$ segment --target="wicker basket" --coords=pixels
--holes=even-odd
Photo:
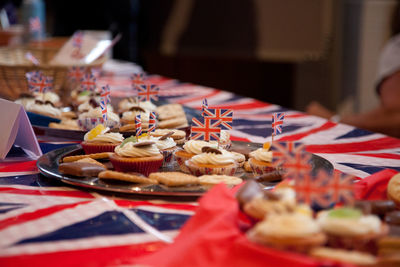
[[[0,49],[0,96],[14,101],[21,93],[28,92],[28,85],[25,73],[35,70],[43,71],[44,75],[53,77],[54,80],[53,85],[54,91],[58,93],[62,97],[66,96],[70,90],[67,85],[67,74],[69,66],[63,66],[49,65],[47,64],[57,52],[59,48],[40,47],[42,48],[28,47],[17,47],[15,48],[5,47]],[[25,54],[30,51],[39,61],[40,65],[36,66],[26,59]],[[90,68],[99,67],[103,64],[106,58],[100,58],[91,64],[82,65]]]

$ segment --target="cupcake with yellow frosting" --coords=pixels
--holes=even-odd
[[[248,162],[255,176],[262,175],[266,174],[275,170],[275,169],[272,164],[273,154],[273,153],[270,149],[270,143],[266,142],[263,146],[263,147],[249,153],[249,158]]]
[[[110,160],[116,171],[129,172],[138,172],[148,176],[150,173],[158,171],[161,166],[163,162],[163,155],[161,154],[154,141],[141,140],[137,141],[135,137],[132,136],[124,140],[121,145],[117,146],[114,151],[115,153],[110,156]]]
[[[98,153],[105,152],[114,152],[115,147],[119,145],[123,142],[124,138],[122,134],[118,133],[110,132],[110,129],[105,127],[101,124],[100,124],[85,134],[84,140],[81,144],[86,154]]]
[[[238,164],[231,153],[225,150],[221,150],[206,146],[202,148],[202,153],[194,156],[185,162],[185,164],[191,174],[196,176],[205,175],[217,174],[218,175],[229,175],[233,176],[238,168]]]

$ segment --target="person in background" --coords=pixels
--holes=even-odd
[[[380,99],[380,105],[376,108],[365,113],[353,114],[348,114],[341,117],[330,110],[324,107],[319,102],[312,102],[306,107],[306,112],[312,115],[319,116],[334,121],[352,125],[356,127],[386,134],[392,136],[400,138],[400,13],[398,8],[395,14],[392,28],[394,35],[387,43],[383,49],[379,60],[378,71],[378,77],[376,85],[377,93]]]

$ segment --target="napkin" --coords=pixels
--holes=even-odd
[[[355,185],[355,198],[361,200],[383,200],[387,199],[386,189],[389,181],[394,175],[398,173],[398,172],[392,169],[384,169],[365,178],[359,181]]]
[[[245,235],[238,227],[239,209],[238,204],[233,192],[224,185],[220,184],[212,189],[199,200],[199,206],[194,216],[185,224],[180,233],[172,244],[152,254],[136,259],[134,263],[149,266],[157,266],[161,267],[174,266],[206,266],[210,267],[217,266],[255,266],[296,266],[305,267],[320,266],[320,262],[307,256],[295,253],[281,251],[258,245],[248,241]]]

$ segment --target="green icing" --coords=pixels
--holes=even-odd
[[[362,216],[362,212],[360,210],[351,208],[337,208],[339,209],[334,209],[330,211],[329,211],[328,215],[329,217],[340,218],[350,218],[354,219],[358,218]]]
[[[135,136],[131,136],[127,138],[121,143],[120,147],[122,148],[126,143],[131,142],[136,143],[137,141]]]
[[[89,91],[83,91],[79,93],[79,96],[85,96],[90,95],[91,92]]]

